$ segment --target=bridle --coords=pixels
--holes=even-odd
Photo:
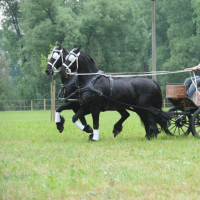
[[[48,62],[48,64],[52,67],[52,71],[54,72],[58,72],[56,67],[54,66],[60,57],[61,57],[62,61],[62,65],[64,62],[62,48],[61,50],[57,50],[56,47],[52,50],[52,52],[48,57],[49,61],[50,61],[51,58],[55,59],[54,63],[53,61],[53,64],[49,62]]]
[[[72,74],[71,71],[71,69],[69,68],[76,60],[77,66],[77,71],[78,69],[78,58],[80,54],[80,52],[77,53],[77,54],[73,52],[74,48],[72,51],[70,51],[69,55],[66,56],[65,61],[63,64],[63,65],[66,69],[66,73],[68,74]],[[68,65],[65,64],[65,63],[68,59],[71,63]]]

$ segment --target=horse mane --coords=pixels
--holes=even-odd
[[[68,55],[69,53],[70,52],[63,47],[63,52],[67,53],[65,54]]]
[[[97,65],[96,67],[96,63],[92,57],[86,53],[82,51],[81,51],[84,55],[84,56],[88,58],[86,59],[88,59],[93,63],[94,67],[98,70]]]

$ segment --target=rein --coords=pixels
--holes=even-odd
[[[182,70],[180,71],[158,71],[151,73],[153,72],[139,72],[137,73],[142,73],[140,74],[134,74],[124,75],[124,73],[120,74],[116,73],[118,74],[112,73],[105,73],[100,75],[107,77],[142,77],[146,76],[147,78],[147,76],[160,75],[174,74],[176,73],[189,72],[187,71]],[[91,76],[100,74],[101,73],[74,73],[70,72],[69,74],[68,72],[65,74],[75,75],[80,76],[91,75]],[[132,72],[132,73],[136,73],[136,72]]]
[[[188,71],[180,70],[178,71],[160,71],[142,72],[130,72],[129,75],[124,75],[124,73],[121,74],[119,73],[108,73],[100,74],[107,77],[141,77],[145,76],[162,75],[178,73],[186,72]],[[78,69],[78,58],[80,54],[80,52],[77,53],[77,54],[73,52],[74,48],[72,51],[70,51],[69,55],[66,56],[65,61],[68,59],[68,60],[72,62],[68,65],[66,65],[64,61],[63,65],[66,69],[66,74],[74,75],[74,73],[72,73],[70,68],[69,68],[76,60],[77,71]],[[96,72],[98,73],[77,73],[75,74],[79,76],[84,75],[97,75],[100,73]],[[142,73],[140,74],[134,75],[130,75],[130,73]],[[126,72],[125,73],[129,73],[127,72]]]

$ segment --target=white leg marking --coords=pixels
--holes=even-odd
[[[55,123],[61,122],[60,121],[60,113],[58,112],[56,112],[55,117]]]
[[[99,139],[99,130],[98,129],[94,129],[93,138],[93,140],[98,141]]]
[[[85,126],[83,125],[78,121],[77,120],[74,124],[81,130],[83,130]]]

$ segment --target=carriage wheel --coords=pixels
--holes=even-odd
[[[200,109],[198,109],[193,115],[191,122],[191,127],[192,133],[194,137],[200,138]]]
[[[175,136],[179,136],[188,135],[190,132],[190,116],[187,116],[182,114],[182,110],[178,109],[174,107],[170,108],[167,112],[172,112],[174,116],[174,118],[173,118],[169,121],[168,122],[168,128],[171,134],[171,135]]]

